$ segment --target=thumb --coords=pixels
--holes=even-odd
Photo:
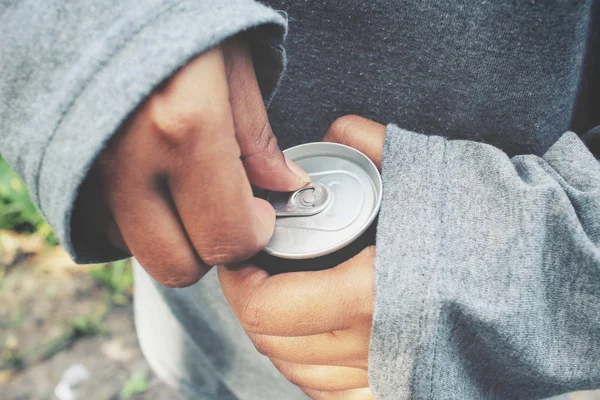
[[[286,159],[279,147],[270,125],[260,89],[256,77],[250,52],[245,42],[240,39],[232,39],[222,44],[226,61],[230,93],[230,100],[236,134],[236,138],[241,150],[241,158],[250,183],[265,189],[277,191],[293,191],[299,189],[310,182],[310,178],[296,163]]]
[[[340,143],[354,148],[360,151],[370,158],[380,171],[381,168],[382,157],[386,127],[380,123],[355,115],[347,115],[339,118],[331,125],[322,141]]]

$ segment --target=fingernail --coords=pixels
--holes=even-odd
[[[297,164],[293,161],[285,157],[285,159],[286,163],[291,171],[299,178],[302,183],[306,184],[312,181],[309,175]]]

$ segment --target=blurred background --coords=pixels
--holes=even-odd
[[[132,270],[128,261],[97,265],[75,265],[59,245],[50,227],[31,202],[26,187],[0,157],[0,399],[13,400],[45,399],[60,400],[180,399],[179,395],[161,382],[151,371],[140,352],[134,328],[132,304]],[[600,400],[600,392],[582,392],[558,397],[554,400]]]
[[[179,399],[178,395],[154,376],[143,358],[138,345],[133,322],[132,305],[132,271],[128,261],[97,265],[75,265],[57,242],[51,228],[29,199],[28,191],[22,182],[0,157],[0,400],[47,399],[69,400],[124,399]]]

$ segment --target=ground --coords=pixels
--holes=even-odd
[[[130,270],[128,264],[122,264],[121,275],[116,277],[115,266],[75,266],[60,247],[48,247],[30,237],[31,244],[11,233],[0,232],[0,244],[5,250],[0,252],[0,376],[0,398],[9,400],[26,399],[56,399],[54,391],[64,372],[73,365],[82,364],[89,372],[89,378],[74,387],[75,399],[179,399],[178,395],[154,376],[143,357],[139,348],[133,322],[131,299]],[[18,242],[22,249],[15,249],[10,240]],[[115,282],[107,282],[105,277],[112,278]]]
[[[107,334],[78,340],[71,346],[47,360],[31,366],[18,374],[1,389],[3,398],[13,400],[55,399],[53,392],[64,371],[75,363],[84,365],[90,371],[90,378],[76,387],[75,392],[78,399],[121,399],[121,393],[127,382],[138,374],[144,375],[148,388],[145,392],[133,395],[131,399],[178,399],[179,396],[152,374],[139,349],[132,321],[132,307],[128,305],[114,310],[107,317],[105,323]]]

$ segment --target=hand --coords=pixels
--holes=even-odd
[[[358,400],[375,399],[368,386],[368,357],[374,301],[374,263],[375,247],[368,247],[356,256],[332,269],[322,271],[286,273],[272,276],[256,266],[248,264],[228,267],[220,266],[218,272],[223,291],[236,316],[260,353],[266,355],[287,379],[298,386],[309,396],[316,400],[341,399]],[[352,146],[364,152],[380,167],[385,129],[383,125],[355,116],[348,116],[335,121],[324,139]]]
[[[100,156],[83,186],[78,203],[84,206],[82,214],[99,227],[114,244],[133,254],[154,279],[167,286],[181,287],[193,284],[213,265],[245,260],[265,246],[274,230],[275,212],[266,201],[252,197],[251,184],[272,190],[285,191],[297,190],[311,180],[297,165],[285,159],[271,130],[247,45],[241,39],[231,39],[192,60],[152,93],[108,144]]]

